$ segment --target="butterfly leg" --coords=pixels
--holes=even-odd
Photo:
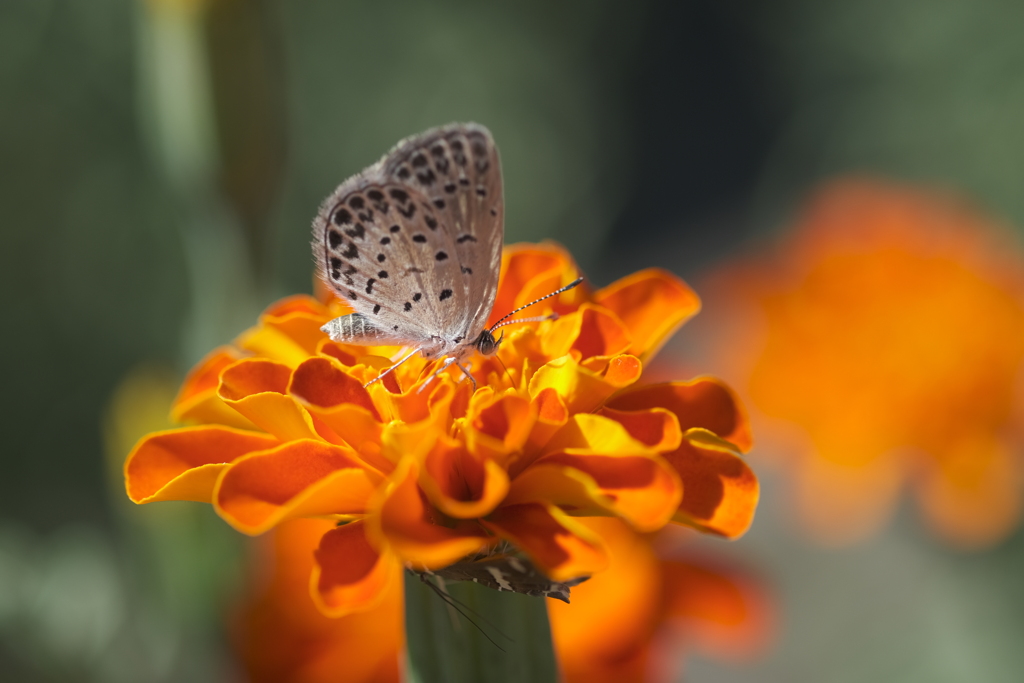
[[[456,358],[448,356],[450,357],[446,357],[441,367],[431,375],[431,377],[418,388],[418,393],[423,391],[434,379],[453,364],[456,364],[470,379],[473,383],[475,392],[477,386],[476,381],[462,365],[457,363]]]
[[[465,367],[461,364],[457,364],[459,368],[463,373],[472,383],[474,392],[476,391],[477,387],[477,383],[475,379],[470,372],[471,365],[468,363],[466,365],[470,367]]]
[[[372,380],[363,385],[366,388],[378,381],[382,379],[396,368],[416,354],[420,350],[416,348],[400,360],[389,367]]]

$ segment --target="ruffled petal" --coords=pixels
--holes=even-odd
[[[578,276],[578,270],[569,253],[554,243],[544,243],[539,245],[525,244],[507,246],[503,253],[499,287],[487,327],[517,308],[547,295],[568,284]],[[584,283],[574,289],[541,303],[530,309],[529,315],[544,315],[552,311],[567,313],[585,301],[588,296],[588,286]]]
[[[661,452],[672,451],[679,447],[682,439],[682,432],[675,414],[664,408],[653,408],[648,410],[624,411],[605,407],[599,410],[596,414],[613,420],[622,425],[631,437],[655,451]]]
[[[559,357],[566,354],[571,354],[578,360],[586,359],[597,356],[611,356],[628,352],[633,345],[627,329],[614,313],[606,309],[587,303],[582,305],[578,311],[562,316],[552,324],[550,330],[543,338],[543,351],[549,357]]]
[[[548,500],[563,507],[572,506],[574,514],[604,514],[609,511],[627,520],[639,530],[652,531],[660,528],[673,518],[682,497],[682,487],[678,476],[672,467],[645,444],[633,438],[619,422],[598,415],[583,414],[574,416],[552,439],[547,448],[547,453],[515,479],[508,501],[531,500]],[[539,477],[532,470],[553,465],[577,471],[558,473],[545,468],[546,477]],[[578,496],[584,492],[591,500],[590,505],[580,506]],[[559,496],[571,492],[573,499],[566,500]],[[583,473],[589,479],[583,480],[577,473]]]
[[[451,422],[450,406],[457,393],[453,382],[448,376],[439,376],[427,388],[420,390],[422,384],[404,383],[408,388],[400,393],[387,392],[384,396],[394,418],[410,424],[428,420],[445,431]]]
[[[608,562],[608,556],[601,538],[576,520],[552,505],[540,503],[526,503],[517,505],[503,506],[481,521],[484,526],[509,541],[528,556],[534,564],[553,580],[560,581],[591,575],[604,569]]]
[[[650,358],[677,328],[700,310],[700,299],[684,282],[667,271],[653,268],[634,273],[596,292],[593,300],[614,312],[625,325],[632,342],[628,352],[644,360]]]
[[[509,477],[500,465],[491,459],[478,456],[466,449],[460,441],[444,438],[437,441],[433,449],[425,457],[419,482],[432,503],[449,516],[462,519],[470,519],[484,516],[489,513],[504,499],[509,487]]]
[[[520,452],[530,435],[536,416],[536,409],[528,399],[521,396],[513,390],[500,394],[494,394],[487,386],[477,391],[470,403],[468,411],[468,419],[464,428],[467,446],[471,452],[482,458],[493,458],[503,463],[510,455]]]
[[[721,381],[710,377],[701,377],[688,382],[674,382],[633,387],[627,389],[608,401],[607,407],[619,410],[639,410],[655,408],[665,408],[675,414],[683,431],[693,428],[705,429],[732,443],[743,452],[749,451],[752,446],[752,440],[749,422],[740,402],[733,392]]]
[[[307,359],[299,364],[292,375],[287,391],[305,403],[322,410],[342,405],[353,405],[358,406],[369,412],[376,420],[380,421],[380,416],[368,392],[361,381],[351,376],[340,362],[333,358],[315,357]]]
[[[705,531],[734,539],[744,534],[752,522],[759,498],[759,481],[732,444],[719,438],[708,430],[692,429],[685,433],[681,448],[663,456],[679,474],[683,484],[684,495],[674,520]]]
[[[550,439],[569,420],[569,411],[564,402],[555,389],[551,387],[544,388],[533,398],[533,402],[537,417],[534,427],[531,431],[528,442],[530,449],[539,449],[546,445]]]
[[[319,329],[333,317],[326,307],[314,298],[307,295],[296,295],[280,300],[264,311],[260,318],[261,324],[271,329],[281,332],[310,355],[315,354],[319,343],[327,336]]]
[[[361,462],[351,449],[312,440],[296,440],[264,451],[251,454],[235,462],[220,476],[214,495],[215,510],[227,521],[238,530],[251,535],[262,533],[281,521],[290,517],[364,513],[375,490],[384,481],[381,476]]]
[[[420,468],[416,458],[402,459],[392,476],[387,488],[383,490],[375,507],[378,513],[370,516],[370,536],[378,546],[388,546],[403,560],[428,569],[443,567],[465,556],[484,548],[492,542],[478,525],[468,522],[445,524],[446,520],[428,504],[426,497],[417,484]]]
[[[216,349],[199,362],[189,373],[172,405],[171,414],[172,421],[186,423],[221,424],[246,429],[255,429],[254,425],[242,415],[228,406],[219,398],[217,391],[222,371],[239,360],[243,356],[232,347],[223,346]]]
[[[235,346],[248,352],[253,355],[283,363],[291,367],[296,367],[311,355],[305,348],[290,337],[284,331],[263,325],[258,325],[242,333],[234,342]]]
[[[197,426],[148,434],[136,445],[126,459],[124,471],[128,496],[135,503],[146,503],[164,500],[187,500],[211,503],[216,480],[227,464],[249,453],[270,448],[278,444],[278,440],[269,435],[220,426]]]
[[[321,538],[319,546],[314,554],[315,563],[310,579],[310,591],[314,601],[323,613],[331,617],[341,617],[351,613],[365,611],[377,605],[395,581],[400,579],[401,565],[388,553],[380,553],[370,542],[366,534],[366,525],[364,521],[358,520],[331,529]]]
[[[251,563],[246,593],[230,621],[229,631],[247,681],[251,683],[369,683],[399,683],[398,657],[402,649],[402,581],[392,581],[384,588],[382,601],[370,610],[332,619],[321,611],[324,602],[316,588],[320,577],[311,585],[311,574],[315,568],[314,555],[324,534],[336,527],[336,522],[320,519],[295,519],[282,524],[257,544],[263,561]],[[311,587],[318,594],[315,600],[310,599]]]
[[[607,359],[592,358],[589,363],[578,363],[568,356],[553,360],[536,371],[529,384],[530,396],[536,398],[544,389],[552,388],[560,395],[570,413],[582,413],[589,412],[600,406],[611,395],[639,379],[642,367],[639,360],[633,356],[622,355]]]
[[[315,425],[312,415],[291,396],[285,394],[292,371],[287,365],[264,359],[249,358],[237,362],[222,371],[218,395],[224,403],[244,416],[258,427],[283,441],[312,438],[324,438],[331,441],[336,440],[336,436],[323,429],[324,425]]]

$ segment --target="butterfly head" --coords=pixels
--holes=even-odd
[[[481,355],[491,355],[496,352],[502,340],[504,335],[496,339],[493,334],[489,329],[484,329],[476,339],[474,345]]]

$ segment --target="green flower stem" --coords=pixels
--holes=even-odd
[[[510,592],[499,592],[472,582],[452,582],[445,585],[446,591],[468,617],[461,615],[411,571],[405,571],[405,612],[407,645],[406,680],[410,683],[475,683],[481,681],[497,683],[554,683],[559,679],[545,602],[546,598],[532,597]]]

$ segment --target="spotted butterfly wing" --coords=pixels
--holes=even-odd
[[[496,294],[503,238],[503,201],[500,159],[489,130],[476,124],[451,124],[405,139],[374,165],[344,182],[323,204],[314,223],[314,250],[322,279],[357,312],[332,321],[325,328],[334,340],[365,344],[402,344],[420,349],[426,356],[465,354],[489,317]]]

